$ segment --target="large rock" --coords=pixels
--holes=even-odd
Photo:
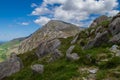
[[[71,54],[73,50],[75,47],[73,44],[72,46],[70,46],[66,52],[66,54]]]
[[[75,37],[71,42],[71,44],[75,44],[79,36],[80,35],[76,35]]]
[[[61,53],[62,52],[57,49],[56,48],[53,52],[51,57],[48,62],[53,62],[58,59],[62,57],[64,55]]]
[[[88,42],[88,44],[83,48],[86,49],[87,49],[95,47],[99,47],[101,44],[106,43],[109,41],[109,36],[107,35],[109,35],[108,31],[104,31],[106,32],[98,33],[94,39],[92,41]]]
[[[30,51],[35,48],[36,48],[43,43],[47,41],[49,41],[56,38],[66,38],[72,36],[74,36],[79,32],[80,28],[72,24],[61,21],[53,20],[52,20],[49,22],[41,28],[34,33],[29,37],[23,41],[22,42],[19,47],[19,49],[18,53],[23,53],[29,51]]]
[[[36,72],[42,74],[44,71],[44,66],[40,64],[34,64],[36,65],[32,65],[31,68],[33,71],[34,72]]]
[[[120,51],[118,45],[113,45],[110,49],[111,52],[115,53],[115,56],[120,56]]]
[[[19,71],[20,71],[21,68],[23,68],[23,66],[22,62],[19,57],[15,56],[17,55],[13,53],[14,54],[11,54],[10,58],[7,60],[1,63],[0,64],[0,80],[5,77],[7,77]]]
[[[60,40],[56,39],[52,39],[54,40],[46,41],[45,42],[40,44],[37,49],[36,54],[38,57],[39,58],[41,58],[49,54],[55,54],[54,57],[56,55],[57,56],[60,55],[60,52],[57,50],[58,48],[61,44]],[[59,55],[57,55],[57,54],[58,54]]]
[[[79,56],[77,53],[74,53],[70,54],[66,54],[67,59],[73,61],[79,60],[80,57]]]
[[[90,27],[94,27],[101,23],[101,22],[105,21],[109,19],[107,16],[103,15],[104,16],[101,16],[94,20],[92,24],[91,23]]]
[[[120,33],[116,35],[111,38],[109,42],[117,44],[120,43]]]
[[[112,21],[109,26],[109,29],[112,34],[112,35],[116,35],[116,34],[120,33],[120,12],[119,14],[113,17]]]
[[[73,44],[72,46],[70,46],[66,52],[66,57],[67,59],[72,61],[77,60],[80,58],[78,54],[76,53],[72,53],[72,52],[75,47]]]

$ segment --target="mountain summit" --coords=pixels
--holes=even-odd
[[[59,38],[65,38],[76,35],[76,33],[78,33],[80,29],[80,28],[72,24],[61,21],[56,20],[52,20],[50,21],[45,25],[41,28],[39,29],[28,38],[23,41],[22,42],[19,47],[19,53],[23,53],[29,51],[30,51],[35,48],[39,46],[39,44],[44,43],[42,42],[48,41],[52,39]]]

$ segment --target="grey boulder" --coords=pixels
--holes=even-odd
[[[107,35],[109,35],[108,31],[104,31],[106,32],[98,33],[96,36],[93,40],[88,42],[88,44],[83,48],[85,49],[89,49],[95,47],[99,47],[101,44],[106,43],[109,41],[109,36]]]
[[[79,56],[77,53],[74,53],[70,54],[66,54],[67,59],[73,61],[79,60],[80,57]]]
[[[33,71],[34,72],[38,72],[36,73],[42,74],[44,71],[44,66],[40,64],[34,64],[36,65],[32,65],[31,68]]]
[[[21,70],[22,67],[23,69],[23,64],[20,58],[15,55],[17,54],[12,53],[14,54],[11,54],[10,58],[7,60],[1,63],[0,64],[0,80],[13,74]]]

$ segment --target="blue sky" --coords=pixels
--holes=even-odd
[[[61,20],[75,24],[83,27],[87,27],[92,21],[92,20],[101,15],[105,15],[112,16],[119,12],[119,1],[117,0],[79,0],[0,0],[0,41],[7,41],[15,38],[27,36],[31,34],[43,25],[47,23],[49,20],[54,19]]]

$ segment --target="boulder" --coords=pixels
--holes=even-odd
[[[120,42],[120,33],[112,37],[109,41],[110,43],[119,44]]]
[[[115,16],[114,16],[111,23],[110,22],[109,29],[113,36],[119,33],[120,33],[120,14],[119,14]]]
[[[71,54],[72,52],[75,47],[73,44],[72,46],[70,46],[68,50],[67,49],[66,54]]]
[[[115,53],[115,56],[120,56],[120,50],[117,48],[119,48],[118,45],[113,45],[110,49],[111,52]]]
[[[36,73],[42,74],[44,71],[44,66],[40,64],[34,64],[36,65],[32,65],[31,68],[33,71],[34,72],[38,72]]]
[[[108,31],[104,31],[106,32],[98,33],[95,38],[91,41],[87,42],[89,43],[83,48],[86,49],[87,49],[95,47],[99,47],[101,44],[106,43],[107,43],[109,39],[108,35],[109,35]]]
[[[54,53],[52,53],[52,55],[50,59],[49,58],[48,62],[52,62],[62,57],[64,55],[61,53],[62,52],[57,49],[56,50],[55,48]]]
[[[74,53],[70,54],[66,54],[67,59],[72,61],[79,60],[80,57],[79,56],[77,53]]]
[[[75,37],[71,42],[71,44],[77,43],[76,42],[78,38],[80,36],[79,35],[75,36]]]
[[[56,39],[52,39],[54,40],[46,41],[43,43],[41,43],[37,49],[36,54],[38,57],[39,58],[41,58],[47,55],[48,54],[53,53],[60,52],[55,50],[61,45],[61,44],[60,40]],[[58,54],[59,54],[60,53],[58,53]]]
[[[5,61],[1,63],[0,64],[0,80],[13,74],[21,70],[22,67],[23,69],[23,64],[20,58],[15,55],[17,54],[13,53],[12,53],[10,57],[10,58]]]
[[[92,69],[88,70],[90,72],[88,73],[94,74],[99,70],[95,68],[96,69]]]

